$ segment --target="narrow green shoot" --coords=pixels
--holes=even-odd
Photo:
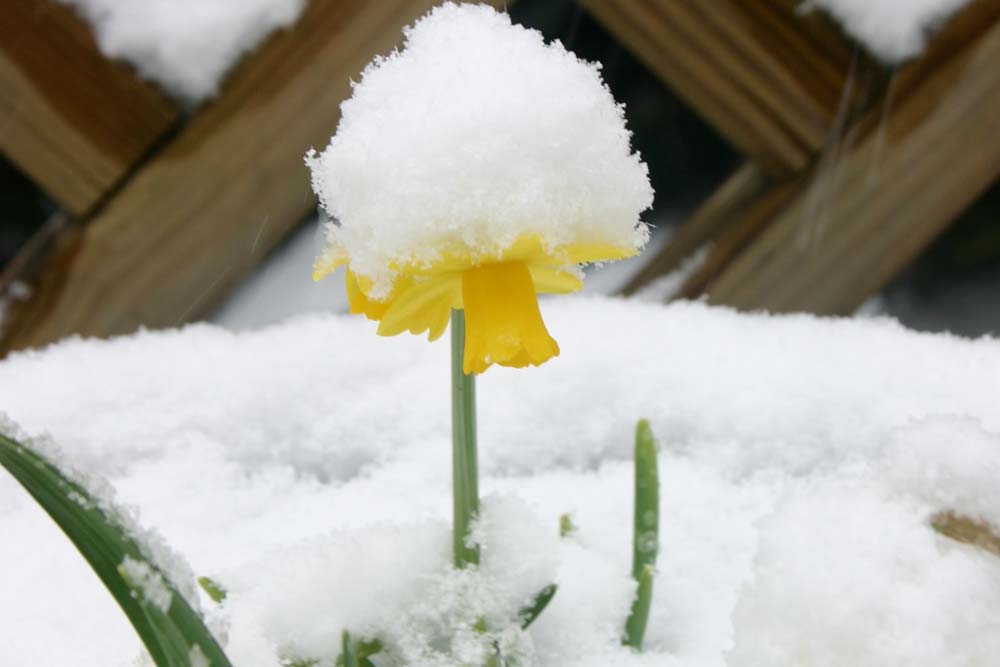
[[[550,603],[557,591],[558,587],[554,584],[550,584],[537,593],[533,598],[529,605],[521,609],[518,615],[522,629],[527,629],[538,617]]]
[[[637,581],[637,594],[626,622],[623,644],[640,650],[649,618],[659,537],[659,481],[658,477],[656,443],[647,420],[639,420],[636,431],[635,456],[635,491],[632,576]]]
[[[336,661],[337,667],[373,667],[373,663],[369,660],[369,656],[373,655],[383,650],[383,645],[379,639],[365,640],[354,640],[346,628],[342,633],[342,647],[341,652]],[[314,663],[303,663],[304,667],[311,667]],[[289,667],[299,667],[299,663],[294,663]]]
[[[227,593],[226,589],[209,577],[202,576],[197,578],[197,583],[213,602],[217,603],[221,603],[225,600]]]
[[[573,522],[569,514],[562,514],[559,519],[559,531],[560,537],[565,538],[569,537],[577,531],[577,528]]]

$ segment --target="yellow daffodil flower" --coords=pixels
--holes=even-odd
[[[311,150],[305,155],[316,195],[331,220],[325,224],[326,248],[314,267],[317,280],[344,265],[350,309],[379,322],[378,333],[387,337],[407,331],[436,339],[446,331],[453,310],[464,311],[463,368],[468,375],[482,373],[494,364],[515,367],[537,366],[559,354],[559,347],[547,330],[539,311],[538,294],[574,292],[582,288],[582,265],[634,256],[648,241],[648,229],[639,217],[654,200],[646,166],[632,148],[623,110],[602,80],[599,66],[578,59],[557,41],[547,44],[541,34],[513,23],[508,15],[485,5],[443,3],[405,31],[404,48],[374,60],[351,87],[351,97],[343,102],[336,132],[322,152]]]
[[[397,277],[388,296],[383,299],[372,298],[372,281],[351,271],[348,252],[335,247],[318,260],[314,269],[314,279],[318,281],[342,265],[347,265],[346,288],[351,312],[379,322],[378,335],[391,336],[407,331],[414,334],[428,333],[429,341],[439,338],[447,327],[452,309],[465,309],[466,341],[463,363],[465,373],[482,373],[494,364],[512,367],[537,366],[559,354],[559,346],[546,329],[539,310],[537,295],[547,293],[570,293],[582,288],[580,264],[622,259],[635,254],[637,248],[601,243],[573,243],[547,249],[540,235],[526,233],[505,249],[484,253],[458,246],[441,252],[434,261],[401,263],[392,267]]]

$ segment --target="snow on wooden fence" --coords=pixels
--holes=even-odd
[[[0,28],[0,150],[64,207],[0,278],[0,290],[17,280],[31,284],[32,296],[8,309],[0,339],[0,352],[44,344],[72,333],[102,336],[182,323],[206,314],[315,204],[301,159],[310,146],[322,147],[336,125],[350,82],[371,58],[398,43],[401,29],[436,3],[432,0],[312,2],[292,29],[273,35],[231,73],[217,98],[186,115],[154,87],[139,80],[127,66],[104,59],[85,25],[70,10],[51,0],[9,0]],[[710,249],[676,295],[743,307],[847,314],[899,272],[1000,175],[1000,68],[991,65],[1000,59],[1000,0],[974,0],[937,33],[922,56],[893,71],[879,65],[819,14],[801,14],[798,1],[583,0],[582,4],[674,91],[747,156],[747,161],[696,212],[624,290],[629,294],[672,271],[709,242]]]
[[[935,35],[923,55],[895,70],[883,69],[859,54],[838,62],[846,68],[836,112],[828,116],[827,134],[823,142],[811,144],[809,158],[800,165],[786,163],[786,172],[772,168],[781,143],[762,155],[746,148],[742,137],[727,133],[726,124],[702,114],[748,154],[749,162],[726,181],[624,290],[630,294],[676,269],[702,245],[711,242],[711,250],[673,297],[682,299],[707,295],[709,302],[749,309],[849,314],[897,275],[1000,176],[1000,69],[995,66],[1000,53],[1000,0],[974,0]],[[731,71],[737,61],[761,75],[775,67],[747,53],[721,62],[709,79],[722,88],[743,86],[747,76]],[[767,6],[777,16],[791,17],[796,3],[778,1],[740,5],[766,25],[749,34],[767,34],[776,21],[763,19],[768,12],[747,10]],[[623,7],[685,7],[690,13],[707,12],[707,5],[663,0],[647,3],[614,0]],[[683,60],[672,41],[658,41],[660,60]],[[789,62],[813,59],[807,52],[789,48],[776,54]],[[789,124],[787,109],[774,117],[776,126]],[[739,114],[743,105],[725,112]],[[656,24],[647,16],[646,27]]]
[[[302,157],[311,146],[323,147],[337,125],[340,102],[349,95],[349,83],[376,53],[385,53],[400,41],[401,29],[436,4],[433,0],[377,2],[346,0],[335,2],[312,2],[293,30],[277,33],[237,67],[216,99],[196,110],[173,135],[137,166],[93,215],[77,217],[76,224],[66,225],[33,278],[33,295],[7,315],[0,349],[7,350],[46,344],[72,333],[101,336],[130,332],[141,326],[174,326],[203,316],[316,205]],[[0,109],[33,92],[26,78],[23,87],[0,89]],[[49,0],[15,0],[26,5],[25,15],[57,11]],[[62,97],[52,109],[53,115],[76,113],[81,101]],[[62,76],[70,80],[76,74],[68,61]],[[85,43],[91,58],[98,59],[93,42]],[[13,152],[4,151],[22,166]],[[5,61],[0,67],[17,67]]]
[[[4,0],[0,29],[0,150],[68,211],[77,216],[85,216],[176,121],[179,112],[170,101],[150,85],[137,78],[126,65],[109,61],[98,50],[88,26],[68,8],[50,0]]]

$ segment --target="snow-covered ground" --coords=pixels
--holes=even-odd
[[[196,573],[211,575],[231,590],[229,600],[212,614],[228,623],[228,652],[239,667],[278,666],[277,654],[333,658],[341,628],[376,633],[415,655],[437,621],[453,622],[477,609],[505,609],[550,580],[561,586],[551,606],[525,636],[511,639],[532,664],[554,667],[586,665],[995,665],[1000,651],[1000,557],[941,536],[929,527],[930,516],[949,509],[1000,526],[1000,341],[917,334],[888,321],[742,315],[697,304],[656,305],[585,296],[546,300],[542,310],[563,354],[537,370],[490,369],[479,381],[481,467],[487,511],[483,573],[472,580],[447,574],[450,504],[448,345],[406,336],[384,340],[364,318],[319,314],[245,334],[207,325],[104,341],[67,341],[43,351],[16,354],[0,364],[0,406],[30,431],[51,433],[74,464],[109,478],[124,500],[186,557]],[[129,626],[68,542],[10,478],[0,474],[0,665],[128,665],[140,649]],[[638,417],[648,417],[661,442],[662,549],[646,652],[636,656],[617,645],[632,591],[629,573],[632,433]],[[570,512],[579,532],[559,540],[558,516]]]

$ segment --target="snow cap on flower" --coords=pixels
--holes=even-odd
[[[427,332],[432,341],[445,330],[452,310],[465,310],[465,372],[481,373],[493,364],[519,367],[542,364],[560,351],[541,320],[536,294],[573,292],[582,286],[581,264],[617,260],[634,254],[647,242],[648,229],[639,216],[653,201],[646,165],[631,150],[623,112],[601,79],[599,66],[579,60],[559,43],[546,44],[539,32],[511,24],[510,17],[487,6],[449,3],[435,9],[406,30],[403,50],[371,62],[343,105],[337,132],[323,154],[308,153],[314,188],[333,221],[326,225],[328,246],[314,267],[317,279],[347,263],[346,282],[351,311],[379,321],[379,335]]]
[[[501,249],[525,234],[538,234],[548,247],[582,241],[640,249],[649,234],[638,217],[653,201],[646,166],[631,150],[622,110],[602,81],[599,66],[581,61],[558,42],[546,45],[540,32],[512,24],[509,16],[488,6],[448,3],[433,10],[405,31],[405,49],[370,63],[342,108],[342,119],[326,151],[309,156],[314,188],[328,214],[340,224],[329,224],[330,259],[349,256],[352,271],[382,285],[382,295],[395,278],[394,263],[434,261],[443,246],[458,245],[485,252]]]

